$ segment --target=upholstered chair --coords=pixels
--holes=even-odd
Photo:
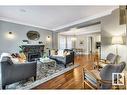
[[[85,68],[83,69],[84,81],[84,87],[85,89],[85,84],[87,84],[90,88],[95,89],[112,89],[113,88],[112,81],[112,74],[115,73],[121,73],[124,69],[126,65],[126,63],[124,62],[122,62],[118,64],[109,64],[105,66],[105,67],[100,70],[102,71],[94,70],[96,69],[90,70],[89,70]]]
[[[13,63],[10,57],[3,57],[0,64],[1,70],[1,79],[2,89],[5,89],[6,88],[6,84],[7,85],[17,82],[27,79],[31,77],[34,77],[34,80],[36,80],[36,67],[37,63],[35,62],[36,61],[27,63],[15,64]]]
[[[109,53],[105,59],[101,59],[97,62],[93,63],[97,66],[95,67],[101,67],[102,68],[106,66],[108,64],[115,64],[116,61],[118,57],[119,56],[112,53]]]

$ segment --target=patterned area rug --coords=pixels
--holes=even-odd
[[[46,65],[40,64],[38,65],[37,66],[37,77],[36,81],[33,81],[33,78],[28,79],[30,80],[25,80],[11,84],[11,85],[6,86],[6,90],[7,88],[8,90],[11,89],[23,89],[28,90],[33,88],[41,84],[54,78],[62,74],[75,68],[79,66],[78,64],[72,65],[71,63],[68,67],[67,65],[67,68],[63,68],[65,67],[57,64],[56,65],[54,69],[54,66],[47,66],[47,68],[44,66]],[[0,84],[0,88],[1,90],[1,86]]]

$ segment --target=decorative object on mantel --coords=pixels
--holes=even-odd
[[[43,44],[43,42],[41,41],[37,42],[40,44]]]
[[[40,36],[39,32],[31,30],[32,31],[29,31],[27,32],[27,36],[29,40],[37,40],[41,37]]]
[[[23,44],[29,44],[29,41],[27,40],[22,40]]]

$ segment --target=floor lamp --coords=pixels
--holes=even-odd
[[[116,55],[118,55],[118,45],[122,45],[123,44],[123,40],[122,36],[116,36],[112,37],[112,44],[116,46],[116,50],[114,51],[116,51]],[[118,59],[117,57],[116,63],[118,63]]]

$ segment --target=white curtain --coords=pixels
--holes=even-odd
[[[59,49],[65,49],[66,47],[66,36],[59,35]]]
[[[71,36],[67,36],[67,49],[72,49],[72,37]]]

